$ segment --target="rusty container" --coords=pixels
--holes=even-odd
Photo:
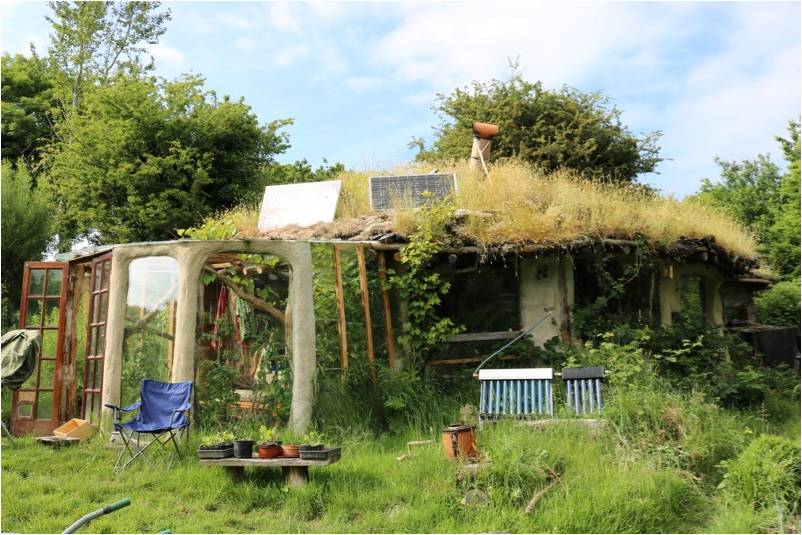
[[[460,458],[473,459],[477,458],[476,433],[476,425],[453,424],[444,428],[442,432],[442,442],[446,455],[450,459],[456,459]]]

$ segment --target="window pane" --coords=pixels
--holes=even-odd
[[[25,322],[26,327],[37,327],[41,325],[42,305],[42,301],[37,299],[29,299],[27,302],[27,310]]]
[[[36,412],[36,419],[50,420],[52,412],[53,391],[40,391]]]
[[[103,356],[105,352],[105,331],[106,327],[104,325],[97,328],[97,339],[96,356]]]
[[[39,364],[37,359],[37,364],[36,364],[33,372],[29,378],[24,382],[21,388],[36,388],[37,372]]]
[[[42,360],[40,364],[41,368],[39,383],[39,388],[52,388],[54,383],[55,369],[55,361],[49,360]]]
[[[101,289],[107,289],[109,286],[110,276],[111,264],[111,260],[106,260],[108,261],[103,262],[103,266],[102,271],[103,273]]]
[[[107,317],[107,313],[109,293],[105,292],[99,295],[99,311],[97,317],[97,322],[105,322]]]
[[[93,281],[93,291],[97,291],[100,289],[102,280],[102,269],[100,264],[94,264]]]
[[[173,345],[170,339],[173,335],[170,319],[170,309],[175,306],[177,293],[179,269],[178,262],[170,257],[147,257],[133,260],[129,267],[129,285],[128,289],[123,354],[121,396],[122,404],[129,404],[137,400],[139,396],[140,383],[144,379],[168,380],[168,363],[171,359]]]
[[[32,296],[42,296],[44,288],[44,283],[45,269],[32,269],[29,273],[29,281],[28,294]]]
[[[93,381],[92,388],[97,389],[100,387],[102,380],[102,362],[98,360],[94,360],[93,363],[94,364],[93,369]]]
[[[59,296],[61,292],[61,285],[63,273],[62,269],[48,269],[47,272],[47,287],[46,291],[48,296]]]
[[[17,418],[20,419],[29,420],[33,418],[33,404],[29,402],[25,402],[23,403],[18,403],[17,412]]]
[[[89,327],[89,343],[87,353],[87,357],[95,355],[97,335],[97,327]]]
[[[44,330],[42,333],[42,351],[41,356],[44,358],[56,358],[57,353],[58,331],[56,330]]]
[[[97,323],[99,316],[100,298],[100,294],[95,294],[93,297],[93,308],[92,323]]]
[[[49,326],[54,327],[58,326],[60,316],[59,305],[59,300],[55,299],[45,299],[45,326]]]

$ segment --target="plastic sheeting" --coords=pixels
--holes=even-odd
[[[41,336],[38,330],[14,330],[6,333],[0,339],[0,351],[2,355],[2,368],[1,372],[2,386],[14,390],[18,389],[31,375],[35,370],[41,343]]]

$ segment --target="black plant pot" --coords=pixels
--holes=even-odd
[[[233,442],[234,446],[234,456],[238,458],[242,458],[247,459],[252,458],[254,441],[252,440],[236,440]]]

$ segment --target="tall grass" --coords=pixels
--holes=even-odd
[[[373,175],[393,173],[426,173],[436,167],[441,172],[456,172],[459,187],[454,199],[457,208],[485,213],[484,216],[468,216],[464,227],[458,230],[464,237],[482,244],[516,243],[527,244],[558,244],[585,238],[628,238],[643,237],[657,244],[671,244],[682,238],[700,238],[714,236],[717,242],[734,255],[755,256],[756,242],[748,231],[721,212],[692,198],[680,199],[650,193],[641,188],[586,179],[569,169],[547,174],[518,161],[505,161],[490,166],[488,177],[470,170],[467,163],[416,163],[394,169],[347,171],[337,177],[343,182],[336,220],[328,230],[332,237],[363,230],[360,225],[348,225],[347,221],[369,213],[368,178]],[[227,218],[235,224],[237,237],[256,237],[260,234],[256,228],[257,213],[254,207],[240,207],[215,218]],[[402,235],[407,235],[415,229],[415,212],[400,205],[392,221],[393,230]],[[320,230],[313,235],[324,238],[327,232]]]

